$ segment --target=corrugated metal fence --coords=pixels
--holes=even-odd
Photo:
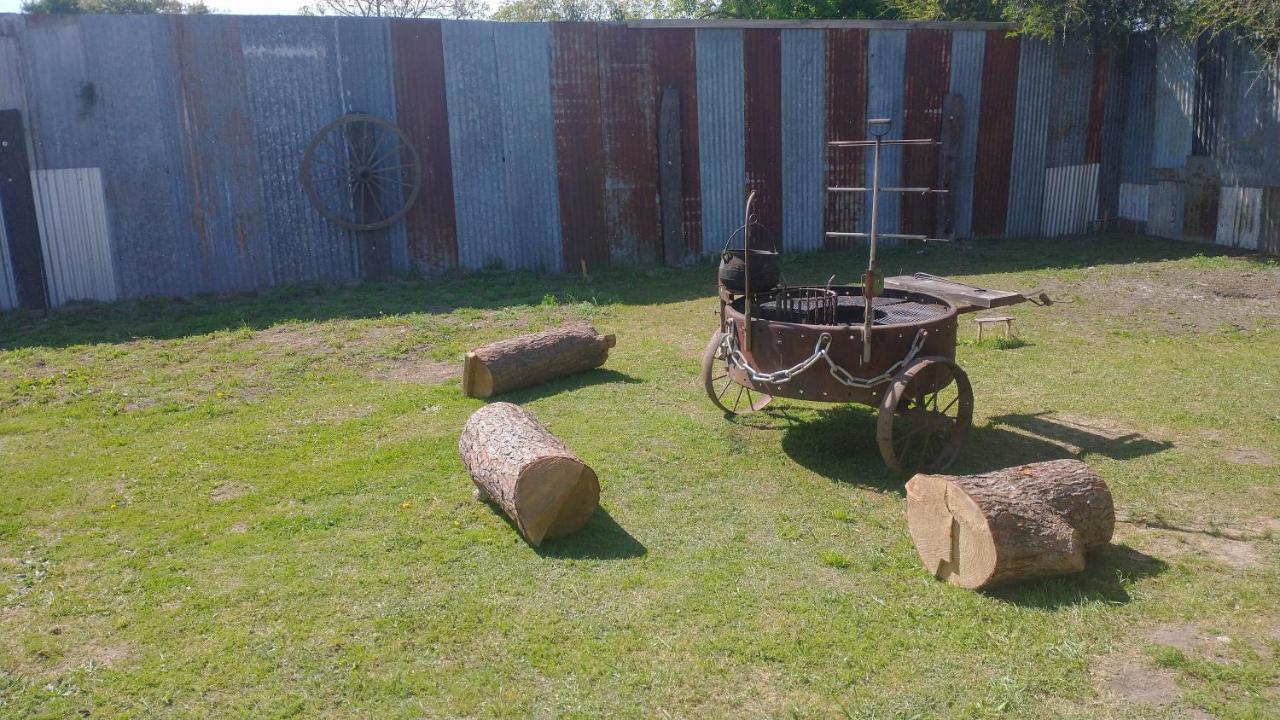
[[[945,96],[961,96],[953,212],[957,236],[1053,236],[1086,232],[1099,219],[1123,218],[1156,235],[1280,251],[1280,86],[1276,72],[1224,38],[1196,43],[1139,35],[1118,47],[1078,38],[1055,43],[1009,37],[1005,26],[977,24],[679,22],[514,24],[456,21],[205,16],[0,16],[0,111],[18,110],[25,131],[1,141],[25,145],[25,158],[0,167],[28,184],[26,201],[0,187],[0,308],[47,303],[240,290],[295,282],[351,279],[376,274],[362,236],[328,223],[310,206],[299,178],[304,149],[321,126],[355,110],[386,117],[404,130],[421,155],[423,189],[405,220],[376,235],[393,272],[495,267],[571,270],[663,262],[658,155],[659,101],[669,87],[680,96],[680,233],[685,251],[670,262],[719,249],[740,221],[747,188],[761,192],[760,218],[787,251],[843,246],[823,231],[865,229],[867,218],[861,198],[828,196],[827,185],[863,185],[871,170],[855,150],[826,148],[826,140],[864,137],[866,117],[889,116],[895,137],[940,133]],[[930,151],[909,148],[886,155],[885,184],[928,182],[938,167]],[[884,231],[929,233],[934,213],[916,197],[892,198],[882,205]]]

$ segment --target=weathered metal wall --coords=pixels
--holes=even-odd
[[[1268,250],[1280,246],[1280,81],[1270,68],[1226,38],[1196,42],[1138,35],[1116,46],[1072,37],[1051,43],[1008,36],[1006,26],[989,24],[652,22],[523,24],[326,18],[37,16],[0,15],[0,110],[19,110],[25,123],[45,288],[49,302],[230,291],[288,283],[373,277],[389,272],[501,267],[563,271],[686,260],[719,249],[740,223],[748,186],[760,192],[759,216],[789,252],[857,244],[822,233],[868,228],[866,198],[825,188],[870,184],[867,151],[828,148],[828,140],[865,138],[867,117],[890,117],[892,138],[939,134],[945,95],[958,94],[962,107],[952,183],[956,236],[1044,236],[1087,232],[1099,223],[1122,217],[1154,234]],[[422,191],[403,222],[373,234],[355,234],[328,223],[310,206],[299,179],[303,149],[320,128],[348,112],[376,113],[401,126],[422,156]],[[680,98],[679,243],[665,248],[658,192],[658,107],[668,88]],[[893,148],[883,157],[882,184],[930,185],[940,171],[933,150]],[[885,196],[880,217],[882,231],[930,232],[935,212],[932,198]],[[23,303],[15,288],[14,237],[0,238],[0,309]]]

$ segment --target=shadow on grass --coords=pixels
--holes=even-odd
[[[686,268],[625,268],[594,273],[591,277],[526,272],[488,271],[340,285],[286,286],[260,292],[225,295],[203,294],[187,299],[146,299],[107,304],[77,304],[53,312],[47,317],[31,312],[0,313],[0,350],[123,342],[138,338],[168,339],[242,328],[261,330],[281,323],[369,318],[405,314],[441,314],[464,308],[481,310],[541,304],[549,295],[557,301],[652,305],[715,297],[715,256]],[[1106,235],[1082,239],[980,240],[949,247],[893,247],[882,250],[880,265],[893,274],[921,270],[943,275],[985,274],[1045,269],[1064,269],[1242,253],[1224,248],[1122,235]],[[783,268],[790,283],[823,282],[835,271],[840,282],[854,281],[865,264],[865,249],[785,255]]]
[[[1091,424],[1090,421],[1056,415],[1047,411],[1029,414],[1007,414],[991,418],[991,426],[1005,425],[1062,447],[1076,449],[1081,454],[1096,454],[1119,460],[1132,459],[1161,452],[1174,446],[1172,442],[1149,439],[1139,433],[1107,425],[1100,422]]]
[[[1125,545],[1110,544],[1104,548],[1089,554],[1085,571],[1076,574],[1031,581],[985,591],[986,596],[1024,607],[1050,609],[1096,602],[1119,604],[1127,603],[1132,599],[1125,586],[1137,580],[1158,575],[1166,571],[1169,567],[1166,562]]]
[[[507,402],[520,404],[592,386],[612,384],[640,384],[646,381],[625,373],[605,368],[599,368],[554,380],[533,387],[516,390],[486,399],[491,402]]]
[[[640,557],[647,553],[647,548],[615,521],[607,510],[599,506],[585,527],[573,535],[553,540],[548,540],[535,550],[540,556],[548,558],[612,560]]]
[[[819,411],[819,419],[792,423],[783,431],[782,450],[796,463],[818,474],[838,482],[857,484],[903,495],[905,480],[885,466],[876,443],[876,410],[858,405],[841,405]]]

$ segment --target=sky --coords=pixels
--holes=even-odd
[[[206,4],[216,12],[228,14],[257,14],[286,15],[295,14],[301,5],[307,4],[307,0],[206,0]],[[0,0],[0,12],[19,12],[22,0]]]

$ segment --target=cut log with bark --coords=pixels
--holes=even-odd
[[[964,476],[917,474],[907,485],[907,517],[910,533],[923,564],[934,576],[973,590],[1024,580],[1083,571],[1086,552],[1109,544],[1116,521],[1111,493],[1099,476],[1080,460],[1057,460],[1008,468],[984,474]]]
[[[599,485],[596,473],[527,411],[513,404],[500,402],[488,405],[474,412],[465,425],[459,441],[459,448],[465,466],[477,489],[478,498],[493,502],[510,518],[531,545],[538,546],[543,540],[565,536],[583,528],[599,504]]]
[[[615,336],[600,336],[590,324],[575,323],[544,332],[526,335],[497,342],[474,349],[466,354],[463,375],[463,391],[468,397],[485,398],[598,367],[606,361],[609,349],[615,345]]]

